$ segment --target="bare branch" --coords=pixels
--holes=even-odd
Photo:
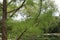
[[[48,36],[50,35],[51,37],[53,35],[60,36],[60,33],[46,33],[41,35]]]

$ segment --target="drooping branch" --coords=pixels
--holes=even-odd
[[[20,5],[19,7],[8,12],[9,13],[13,12],[17,12],[19,9],[23,7],[26,0],[24,0],[22,4],[21,3],[21,7]]]
[[[28,29],[25,29],[16,40],[20,40],[20,39],[27,30]]]

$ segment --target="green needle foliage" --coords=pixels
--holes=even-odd
[[[59,27],[60,26],[59,23],[60,23],[60,20],[59,17],[55,17],[55,16],[53,16],[54,13],[57,12],[57,9],[56,6],[53,1],[50,0],[10,0],[10,1],[7,0],[7,12],[8,14],[7,14],[7,20],[6,20],[6,24],[7,24],[7,37],[8,37],[8,39],[11,39],[11,40],[21,39],[21,40],[57,40],[59,37],[54,36],[54,38],[50,36],[43,36],[43,34],[45,34],[45,33],[53,33],[53,32],[56,33],[56,32],[60,32],[60,30],[57,30],[58,28],[57,27]],[[25,21],[13,20],[14,19],[13,17],[16,17],[16,15],[19,15],[19,14],[23,16],[25,16],[26,15],[26,17],[25,20],[23,19],[21,19]],[[0,8],[0,17],[2,16],[2,8],[1,7],[2,7],[2,4],[0,3],[0,6],[1,6]],[[0,32],[1,32],[1,18],[0,18]],[[25,31],[25,29],[28,29]],[[54,30],[57,30],[57,31],[54,31]],[[55,39],[55,37],[57,38]],[[21,13],[21,14],[20,13]],[[23,14],[23,15],[22,14]],[[12,18],[13,18],[13,19]],[[57,29],[56,29],[57,28]]]

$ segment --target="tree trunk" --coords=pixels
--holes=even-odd
[[[3,0],[3,9],[2,20],[2,40],[7,40],[7,34],[6,29],[6,25],[7,13],[7,4],[6,0]]]

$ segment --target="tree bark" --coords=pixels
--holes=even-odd
[[[2,20],[2,40],[7,40],[7,37],[6,26],[7,14],[7,1],[5,0],[3,0],[3,9]]]

